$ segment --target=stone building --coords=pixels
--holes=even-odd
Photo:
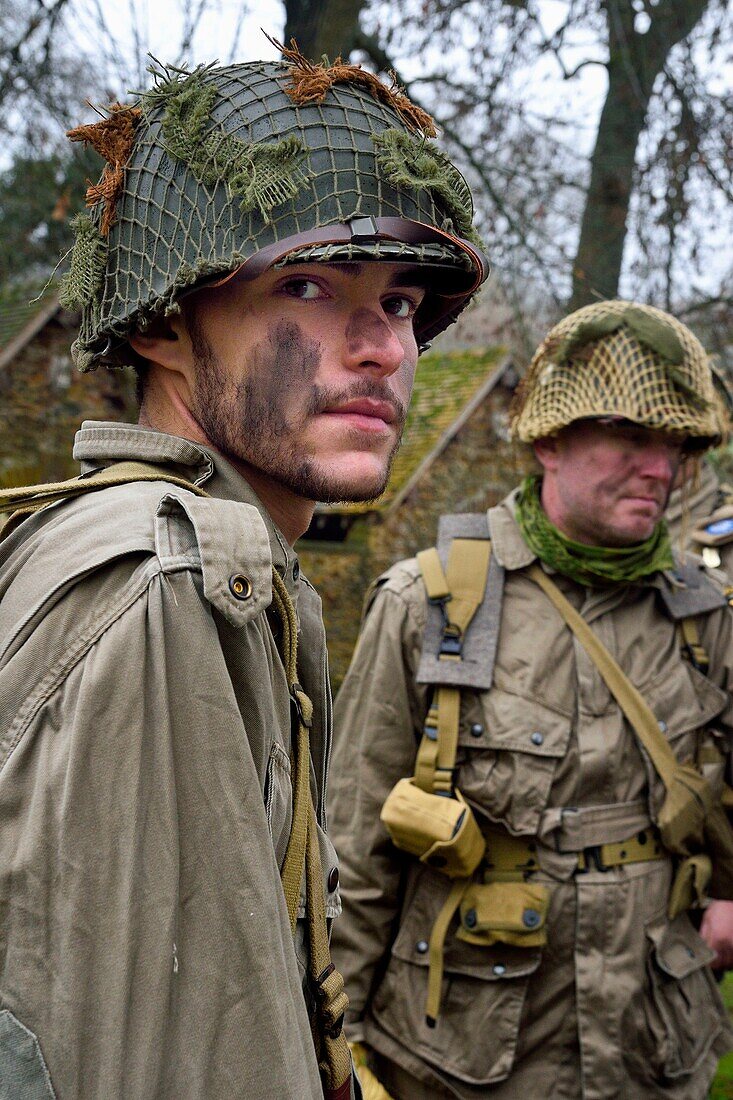
[[[14,486],[42,481],[56,481],[73,476],[79,471],[71,458],[73,435],[83,419],[135,420],[134,381],[131,373],[102,371],[80,376],[71,360],[70,347],[78,327],[78,317],[63,309],[54,290],[25,285],[0,290],[0,486]]]

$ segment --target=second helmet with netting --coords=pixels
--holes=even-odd
[[[713,446],[721,437],[721,420],[708,357],[704,347],[689,329],[670,314],[653,307],[620,300],[593,303],[574,312],[553,327],[538,348],[516,394],[511,415],[513,437],[527,443],[553,434],[576,420],[611,416],[622,418],[650,428],[683,433],[695,447]]]
[[[81,331],[72,351],[80,369],[131,362],[127,334],[145,328],[152,318],[175,309],[182,294],[239,268],[244,279],[287,262],[386,260],[429,266],[426,297],[416,317],[416,335],[424,343],[452,322],[488,273],[474,229],[472,196],[463,177],[432,140],[433,121],[401,93],[355,65],[313,65],[293,49],[281,61],[198,68],[190,72],[169,66],[154,68],[155,85],[130,106],[114,105],[100,122],[71,131],[72,139],[90,142],[108,162],[101,180],[86,192],[90,213],[77,217],[75,245],[61,300],[82,313]]]

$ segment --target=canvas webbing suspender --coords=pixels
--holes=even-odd
[[[420,552],[417,556],[429,601],[441,605],[445,624],[438,659],[448,661],[460,660],[465,634],[484,597],[490,562],[491,544],[489,539],[457,539],[452,540],[445,573],[436,548]],[[453,793],[453,779],[458,741],[461,691],[458,687],[438,684],[425,722],[424,733],[417,755],[414,782],[425,791],[448,796]],[[426,1019],[429,1026],[435,1026],[440,1009],[445,939],[452,919],[471,880],[456,879],[431,931],[429,946],[428,990],[426,1004]]]
[[[680,621],[679,628],[683,643],[695,668],[704,674],[709,666],[709,658],[706,650],[701,644],[696,622],[693,617],[686,617]]]
[[[297,623],[295,610],[284,582],[274,567],[272,571],[273,607],[281,622],[283,631],[282,654],[290,695],[295,767],[292,825],[282,869],[281,877],[291,929],[295,929],[302,881],[305,873],[309,945],[309,968],[319,1025],[319,1064],[326,1100],[349,1100],[351,1079],[351,1057],[342,1027],[344,1014],[348,1005],[342,976],[331,963],[324,895],[323,878],[315,813],[310,793],[310,757],[309,734],[313,712],[312,702],[297,681]],[[173,474],[165,467],[143,462],[121,462],[89,477],[44,485],[0,491],[0,512],[14,510],[0,533],[2,538],[21,520],[50,504],[111,486],[142,481],[163,481],[185,488],[201,498],[210,495],[197,485]]]
[[[436,548],[418,553],[417,558],[430,602],[441,605],[445,621],[439,656],[440,661],[460,661],[464,637],[483,599],[488,575],[491,549],[490,539],[456,539],[452,541],[445,573]],[[424,733],[417,756],[415,771],[415,784],[425,791],[448,795],[452,793],[460,714],[460,688],[438,684],[425,723]]]

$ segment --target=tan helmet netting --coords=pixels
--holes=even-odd
[[[588,305],[564,318],[548,333],[536,352],[516,394],[511,411],[512,437],[527,443],[552,434],[577,419],[616,416],[653,428],[684,432],[704,446],[714,445],[720,439],[721,425],[709,362],[704,347],[688,328],[663,310],[622,300],[611,300]]]

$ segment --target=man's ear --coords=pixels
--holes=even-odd
[[[167,368],[180,371],[191,364],[191,343],[189,334],[182,314],[173,314],[167,317],[155,318],[146,326],[144,332],[136,331],[129,335],[128,340],[133,349],[144,359]]]
[[[550,436],[533,441],[533,447],[536,458],[545,471],[550,472],[554,471],[557,467],[558,455],[558,438]]]

